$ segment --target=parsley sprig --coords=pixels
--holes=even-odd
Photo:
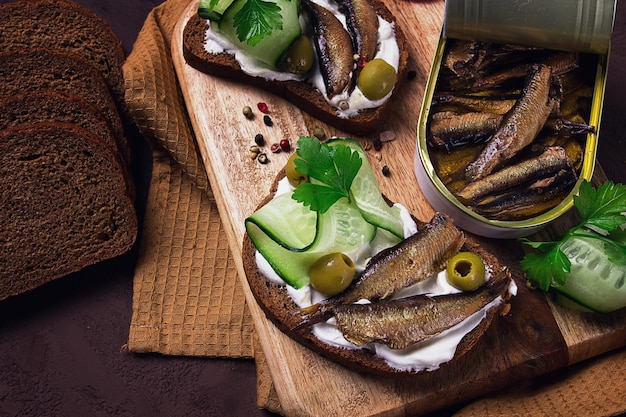
[[[626,246],[623,239],[615,239],[616,234],[620,233],[620,226],[626,223],[626,186],[607,181],[602,184],[596,189],[589,182],[585,181],[580,184],[578,196],[574,196],[574,204],[581,217],[579,224],[573,227],[564,235],[560,241],[542,242],[537,242],[524,238],[519,240],[534,248],[538,252],[526,254],[521,263],[521,267],[527,274],[529,281],[544,291],[548,290],[552,281],[564,284],[571,267],[571,263],[560,247],[571,237],[581,237],[597,239],[603,241],[608,260],[619,265],[626,265]]]
[[[247,0],[241,8],[233,17],[233,22],[239,41],[246,42],[252,46],[256,45],[259,42],[266,36],[272,33],[273,30],[282,30],[283,26],[283,19],[281,13],[281,9],[275,2],[260,0]]]
[[[298,141],[297,157],[294,161],[297,171],[317,181],[316,183],[308,182],[301,183],[293,194],[293,198],[311,209],[320,213],[325,213],[335,202],[344,197],[350,200],[350,189],[353,181],[362,165],[362,160],[357,152],[344,145],[331,146],[321,142],[315,137],[302,136]]]

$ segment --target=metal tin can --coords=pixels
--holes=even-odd
[[[609,47],[617,0],[445,0],[444,36],[450,38],[482,41],[540,47],[558,50],[607,54]]]
[[[538,231],[568,212],[573,205],[573,197],[577,192],[581,181],[591,181],[596,159],[596,150],[599,134],[608,62],[608,53],[597,55],[597,64],[592,87],[593,94],[588,123],[596,127],[595,132],[587,134],[584,149],[584,156],[577,184],[568,196],[559,204],[547,212],[525,220],[513,221],[494,220],[481,216],[460,202],[448,189],[439,176],[430,155],[428,141],[428,125],[432,110],[432,102],[440,76],[446,43],[450,41],[442,32],[428,79],[424,95],[421,111],[419,115],[414,167],[419,186],[427,199],[434,209],[448,213],[461,228],[485,237],[510,239],[529,235]]]

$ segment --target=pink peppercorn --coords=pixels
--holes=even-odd
[[[291,147],[289,140],[285,139],[282,139],[279,143],[280,147],[283,151],[288,152],[290,151]]]
[[[269,112],[268,106],[267,104],[263,102],[259,102],[257,105],[258,108],[260,112],[261,112],[264,114],[268,114]]]

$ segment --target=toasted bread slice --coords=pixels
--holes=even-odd
[[[208,26],[207,21],[195,14],[187,22],[183,32],[183,56],[188,64],[198,70],[208,74],[237,81],[261,88],[288,100],[310,115],[336,128],[353,134],[362,135],[382,129],[381,125],[389,111],[396,93],[400,84],[406,77],[409,52],[407,39],[389,9],[382,3],[377,0],[368,0],[377,14],[385,20],[393,24],[400,54],[396,87],[390,98],[379,108],[363,110],[354,116],[349,118],[339,116],[335,108],[328,103],[320,91],[316,89],[313,85],[303,81],[274,81],[259,77],[251,76],[243,72],[235,57],[228,53],[209,53],[205,48],[205,37]]]
[[[300,307],[292,300],[285,286],[268,280],[259,270],[256,263],[256,249],[249,237],[244,235],[242,252],[244,268],[250,288],[256,300],[268,319],[274,323],[280,330],[296,341],[310,348],[316,352],[349,368],[359,372],[383,375],[413,375],[421,370],[404,370],[394,367],[368,349],[350,349],[333,346],[326,343],[315,336],[310,327],[293,330],[302,323],[303,317]],[[508,302],[504,302],[489,310],[486,316],[481,323],[465,336],[457,347],[454,358],[448,364],[456,360],[472,349],[497,316],[505,313],[509,307]],[[479,245],[471,236],[467,236],[462,251],[471,251],[477,254],[484,260],[490,271],[492,280],[512,280],[510,273],[506,267],[499,262],[497,258]],[[284,175],[284,169],[278,176],[269,194],[259,207],[270,201],[276,190],[279,181]],[[426,223],[417,221],[420,230]]]

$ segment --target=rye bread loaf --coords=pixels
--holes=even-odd
[[[118,105],[124,105],[124,84],[122,68],[125,57],[121,42],[104,19],[82,6],[69,0],[21,0],[0,5],[0,51],[6,52],[28,48],[59,49],[73,53],[92,64],[104,77]]]
[[[0,221],[0,299],[16,295],[93,264],[126,253],[134,244],[137,234],[137,220],[132,199],[127,195],[125,173],[113,151],[93,133],[74,124],[54,122],[42,122],[14,126],[0,131],[0,153],[2,160],[0,167],[0,206],[3,214]]]
[[[100,110],[78,95],[52,90],[36,90],[0,99],[0,130],[20,124],[47,121],[56,121],[76,124],[96,134],[114,151],[120,154],[125,164],[130,164],[130,151],[125,140],[116,137],[109,123],[103,116]]]
[[[253,295],[268,319],[274,323],[280,330],[291,338],[325,357],[330,359],[358,372],[389,376],[407,376],[417,373],[412,371],[402,371],[389,365],[385,360],[365,349],[347,349],[330,345],[317,338],[309,328],[293,330],[302,320],[302,314],[300,309],[291,298],[284,286],[269,280],[258,270],[256,263],[256,249],[249,236],[245,233],[242,248],[242,258],[247,280]],[[495,317],[508,311],[509,305],[505,302],[490,310],[480,324],[464,337],[458,346],[453,359],[441,366],[448,366],[463,356],[472,349],[492,323]],[[471,236],[466,236],[466,242],[461,250],[474,252],[479,255],[490,268],[492,279],[512,279],[508,268],[500,263],[494,255],[486,250]],[[277,189],[278,182],[284,175],[284,168],[279,174],[270,191],[269,195],[260,203],[259,208],[268,203]],[[422,222],[416,220],[419,230],[426,225]]]
[[[209,53],[205,48],[205,35],[208,28],[207,20],[195,14],[188,21],[183,29],[182,42],[183,55],[186,61],[191,67],[208,74],[230,79],[261,88],[288,100],[310,115],[330,125],[347,132],[364,135],[381,129],[382,124],[389,112],[394,95],[381,107],[361,111],[356,116],[348,118],[340,117],[332,106],[328,104],[321,92],[307,82],[293,81],[274,81],[259,77],[251,76],[244,73],[233,55],[226,53]],[[409,51],[407,39],[392,14],[383,3],[377,0],[368,0],[376,13],[388,22],[393,22],[400,53],[400,57],[396,88],[396,92],[406,77]]]

